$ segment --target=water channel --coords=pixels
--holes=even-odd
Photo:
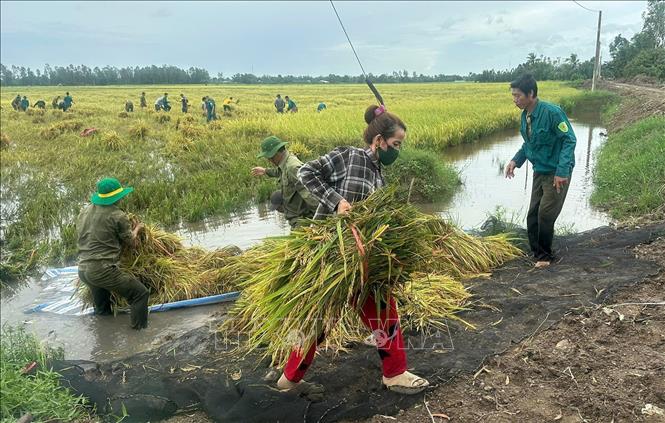
[[[139,332],[129,329],[129,315],[121,315],[115,318],[103,316],[74,316],[45,313],[24,314],[24,310],[62,295],[48,290],[49,280],[36,280],[27,284],[12,296],[3,295],[0,312],[2,323],[25,324],[28,331],[36,333],[39,338],[64,347],[66,358],[104,360],[125,357],[147,349],[167,337],[176,336],[208,322],[213,312],[222,310],[229,305],[212,305],[151,314],[149,329]],[[478,228],[498,206],[515,221],[523,224],[528,206],[531,184],[531,168],[526,165],[517,170],[515,179],[511,180],[504,179],[502,169],[521,145],[522,141],[518,131],[512,130],[495,134],[472,143],[449,148],[441,159],[449,161],[458,169],[463,184],[453,198],[447,202],[421,205],[423,210],[447,216],[465,229]],[[588,201],[593,188],[591,179],[598,147],[605,141],[605,130],[592,115],[570,119],[577,138],[576,162],[568,195],[557,226],[561,230],[582,232],[609,223],[608,215],[592,208]],[[288,224],[278,213],[271,211],[263,204],[245,212],[222,219],[209,220],[181,228],[178,232],[188,244],[212,249],[232,244],[244,248],[255,244],[265,237],[289,233]]]

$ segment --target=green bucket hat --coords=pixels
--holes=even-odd
[[[96,205],[112,205],[125,196],[133,191],[133,187],[123,187],[117,179],[113,178],[105,178],[97,182],[97,192],[92,195],[91,202]]]
[[[264,157],[269,159],[275,156],[275,155],[280,149],[289,143],[283,141],[279,138],[275,136],[270,136],[262,141],[261,146],[261,153],[256,157],[259,158]]]

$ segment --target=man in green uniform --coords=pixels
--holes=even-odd
[[[67,111],[72,106],[73,102],[74,102],[72,97],[69,92],[66,92],[66,95],[63,100],[63,111]]]
[[[141,223],[132,231],[130,221],[125,213],[117,207],[117,202],[132,191],[132,187],[123,187],[116,178],[104,178],[97,183],[97,192],[92,195],[90,204],[78,216],[77,223],[79,266],[78,273],[80,280],[88,286],[92,294],[95,313],[101,315],[112,314],[110,294],[115,293],[125,298],[131,307],[131,327],[138,330],[147,327],[149,293],[147,288],[133,276],[121,270],[119,264],[122,248],[135,248],[137,234],[142,228]]]
[[[23,96],[23,97],[20,103],[20,110],[25,111],[28,109],[30,104],[29,101],[26,96]]]
[[[529,242],[538,269],[549,265],[555,258],[552,249],[555,222],[564,204],[573,168],[575,163],[574,152],[576,144],[576,137],[566,115],[558,106],[539,100],[537,84],[534,78],[528,73],[510,84],[514,102],[518,108],[522,109],[520,132],[525,142],[506,167],[505,175],[508,179],[514,177],[514,169],[522,166],[527,159],[531,162],[534,170],[532,191],[529,210],[527,216],[527,227]]]
[[[296,228],[299,218],[312,218],[319,203],[302,184],[297,177],[298,171],[303,164],[297,157],[286,150],[287,143],[275,136],[270,136],[261,143],[261,152],[256,158],[264,157],[277,167],[269,169],[261,167],[254,167],[251,175],[258,176],[264,175],[279,178],[283,212],[291,227]],[[280,205],[272,204],[279,210]],[[270,199],[274,202],[273,198],[278,198],[279,194]]]
[[[146,107],[147,107],[146,95],[145,92],[142,92],[140,98],[140,106],[142,109]]]

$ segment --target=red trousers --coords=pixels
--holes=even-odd
[[[399,318],[395,301],[391,296],[389,307],[385,307],[385,303],[382,302],[382,306],[378,311],[374,298],[370,295],[364,303],[360,312],[361,319],[366,326],[371,329],[377,344],[377,350],[382,362],[383,376],[388,377],[393,377],[403,373],[407,370],[407,363],[402,334],[399,325]],[[284,370],[284,374],[289,381],[297,383],[302,379],[313,361],[317,345],[313,344],[304,356],[296,349],[292,350]],[[324,339],[323,334],[317,341],[319,345]]]

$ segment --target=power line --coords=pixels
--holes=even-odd
[[[576,0],[572,0],[573,2],[582,8],[591,12],[600,12],[600,10],[596,10],[588,8],[584,6],[577,1]]]
[[[367,75],[352,43],[349,36],[336,9],[332,0],[330,0],[330,3],[336,15],[339,22],[348,41],[356,58],[359,65],[365,78],[367,78]]]

